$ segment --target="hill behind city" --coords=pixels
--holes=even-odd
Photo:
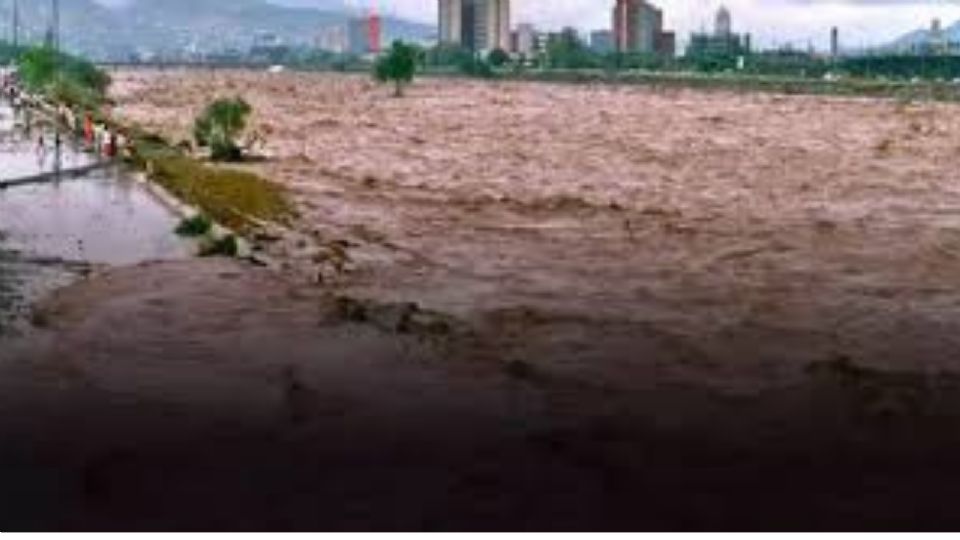
[[[127,59],[131,54],[170,55],[189,50],[200,53],[217,52],[232,49],[247,50],[259,34],[272,34],[287,45],[309,45],[322,28],[345,23],[350,14],[339,1],[333,0],[317,3],[315,8],[301,8],[278,5],[262,0],[235,0],[228,2],[213,0],[132,0],[120,5],[104,5],[93,0],[61,0],[61,22],[64,46],[69,50],[99,59]],[[21,40],[35,42],[42,41],[49,27],[51,8],[48,2],[21,2]],[[423,39],[433,31],[429,26],[392,17],[384,17],[385,39]],[[2,36],[10,36],[11,2],[4,2],[0,7],[0,19],[4,28]]]

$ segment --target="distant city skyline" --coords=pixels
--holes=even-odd
[[[683,41],[690,32],[711,27],[715,11],[722,3],[732,11],[735,31],[753,34],[755,44],[764,48],[788,44],[804,48],[809,43],[821,50],[829,49],[831,27],[839,26],[841,43],[844,49],[883,44],[915,29],[928,26],[933,18],[940,18],[946,27],[960,19],[960,0],[652,0],[664,10],[665,27],[676,30],[679,41]],[[582,32],[609,27],[613,0],[514,0],[513,24],[529,22],[547,30],[554,30],[571,25]],[[299,6],[329,6],[338,2],[359,7],[375,6],[383,12],[430,24],[437,23],[437,0],[269,0],[274,3]],[[121,3],[125,0],[98,0],[104,3]]]

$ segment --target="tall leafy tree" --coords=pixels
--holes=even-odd
[[[404,86],[412,82],[416,73],[419,51],[415,46],[399,41],[395,41],[388,52],[378,59],[374,67],[374,75],[377,80],[384,83],[393,82],[395,90],[394,94],[397,98],[402,96]]]

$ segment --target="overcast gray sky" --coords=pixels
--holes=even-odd
[[[841,36],[846,46],[870,45],[885,42],[915,28],[928,26],[934,17],[941,18],[946,26],[960,19],[960,0],[652,0],[665,11],[667,24],[682,35],[711,23],[713,13],[722,2],[733,11],[735,25],[739,31],[751,32],[762,45],[774,45],[786,42],[802,45],[810,41],[823,48],[828,43],[830,27],[836,24],[841,30]],[[542,26],[555,27],[570,25],[585,29],[609,26],[610,10],[614,0],[513,0],[516,21],[530,21]],[[359,5],[377,5],[383,10],[427,21],[434,21],[437,0],[352,0]],[[282,0],[309,4],[310,0]]]
[[[681,36],[710,23],[714,11],[722,2],[732,10],[737,31],[752,33],[759,44],[770,46],[788,42],[802,46],[809,41],[823,48],[828,43],[831,25],[839,26],[845,46],[871,45],[884,42],[918,27],[927,27],[933,17],[940,17],[946,26],[960,19],[960,0],[652,0],[664,10],[668,26],[677,30]],[[610,10],[614,0],[513,0],[515,22],[528,21],[550,29],[570,25],[584,30],[609,26]],[[437,0],[343,0],[358,6],[378,6],[381,11],[432,23],[436,19]],[[271,0],[276,2],[300,5],[318,5],[317,0]]]

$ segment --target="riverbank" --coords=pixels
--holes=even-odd
[[[960,98],[960,83],[942,79],[843,75],[826,72],[822,77],[734,72],[663,71],[636,69],[629,70],[581,69],[493,69],[487,78],[468,75],[459,67],[428,66],[417,73],[421,79],[502,82],[518,82],[585,85],[633,86],[654,89],[688,90],[749,93],[754,92],[788,95],[855,97],[909,101],[932,101],[957,102]],[[233,64],[120,64],[103,64],[109,72],[222,72],[264,72],[275,66],[271,64],[237,65]],[[333,68],[290,68],[288,71],[310,75],[339,76],[368,76],[372,66],[364,65],[347,66]]]

